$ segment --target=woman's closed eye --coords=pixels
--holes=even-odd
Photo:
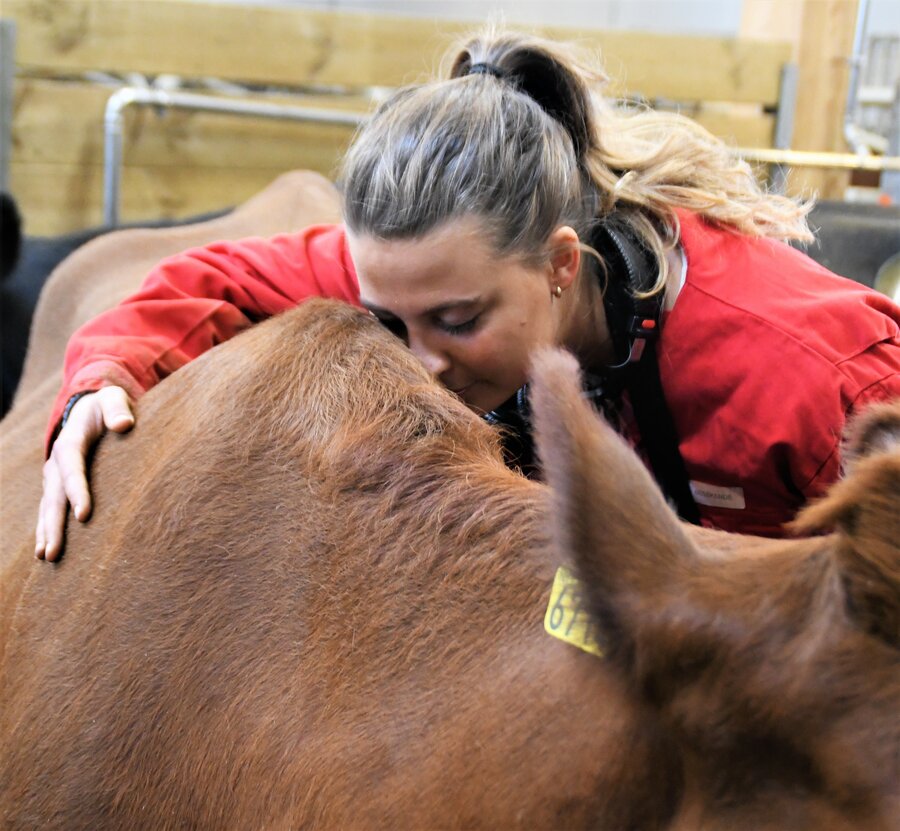
[[[437,326],[445,332],[451,335],[461,335],[469,333],[475,329],[479,322],[481,315],[477,314],[462,322],[449,321],[441,319],[437,320]]]

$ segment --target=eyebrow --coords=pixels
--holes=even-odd
[[[455,309],[475,305],[481,301],[480,295],[439,304],[426,310],[421,315],[428,316],[439,315],[443,313]],[[370,312],[378,316],[387,317],[397,317],[394,313],[362,298],[360,298],[360,302],[363,307]]]

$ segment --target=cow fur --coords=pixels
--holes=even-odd
[[[547,485],[528,481],[504,466],[495,433],[424,372],[403,345],[362,312],[335,303],[314,300],[241,334],[171,376],[140,400],[134,432],[105,438],[91,468],[97,504],[89,524],[69,526],[66,556],[56,565],[32,561],[30,532],[39,494],[39,466],[17,448],[41,443],[19,401],[3,427],[0,450],[20,461],[3,476],[0,648],[0,815],[8,828],[367,828],[900,829],[900,663],[897,638],[899,447],[882,437],[900,424],[900,410],[872,415],[881,426],[859,428],[870,449],[832,494],[797,521],[808,539],[763,540],[690,528],[678,522],[636,457],[581,399],[574,360],[559,351],[539,355],[534,371],[535,415]],[[607,653],[602,660],[548,636],[541,625],[554,572],[563,563],[581,574]]]
[[[678,745],[685,787],[672,827],[680,829],[900,828],[900,535],[900,402],[874,408],[855,424],[850,448],[859,460],[852,473],[824,499],[806,509],[794,524],[797,533],[837,532],[801,540],[765,541],[697,529],[680,524],[628,447],[577,398],[574,360],[558,354],[541,358],[536,402],[545,464],[553,495],[555,536],[571,556],[591,594],[594,613],[608,634],[610,655],[640,698],[653,703],[669,737]]]

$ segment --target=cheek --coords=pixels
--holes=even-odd
[[[472,338],[457,347],[455,357],[457,362],[463,364],[479,374],[490,375],[496,375],[497,371],[502,368],[506,361],[505,339],[492,334]]]
[[[503,384],[513,384],[517,389],[525,380],[525,374],[529,364],[530,355],[536,343],[527,327],[520,329],[516,326],[516,330],[509,330],[487,334],[466,344],[465,355],[459,356],[467,365],[485,380]]]
[[[549,291],[543,281],[531,281],[527,296],[520,299],[520,303],[515,316],[509,319],[507,328],[510,338],[518,344],[520,349],[530,351],[539,346],[552,345],[556,340],[556,323]]]

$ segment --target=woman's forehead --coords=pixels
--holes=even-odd
[[[351,255],[355,265],[363,305],[376,313],[434,315],[452,309],[478,305],[497,295],[520,290],[527,270],[519,258],[497,255],[476,222],[467,219],[451,222],[418,239],[381,240],[371,236],[348,234]]]
[[[361,288],[379,291],[400,287],[410,290],[457,285],[466,287],[473,278],[483,281],[484,276],[501,265],[500,260],[471,223],[453,222],[419,238],[409,239],[383,240],[372,236],[348,234],[349,247]]]
[[[421,235],[411,237],[385,238],[363,232],[357,233],[348,228],[347,237],[355,264],[360,259],[376,261],[381,259],[406,258],[411,255],[460,257],[466,252],[477,254],[493,254],[485,223],[470,215],[449,220]]]

